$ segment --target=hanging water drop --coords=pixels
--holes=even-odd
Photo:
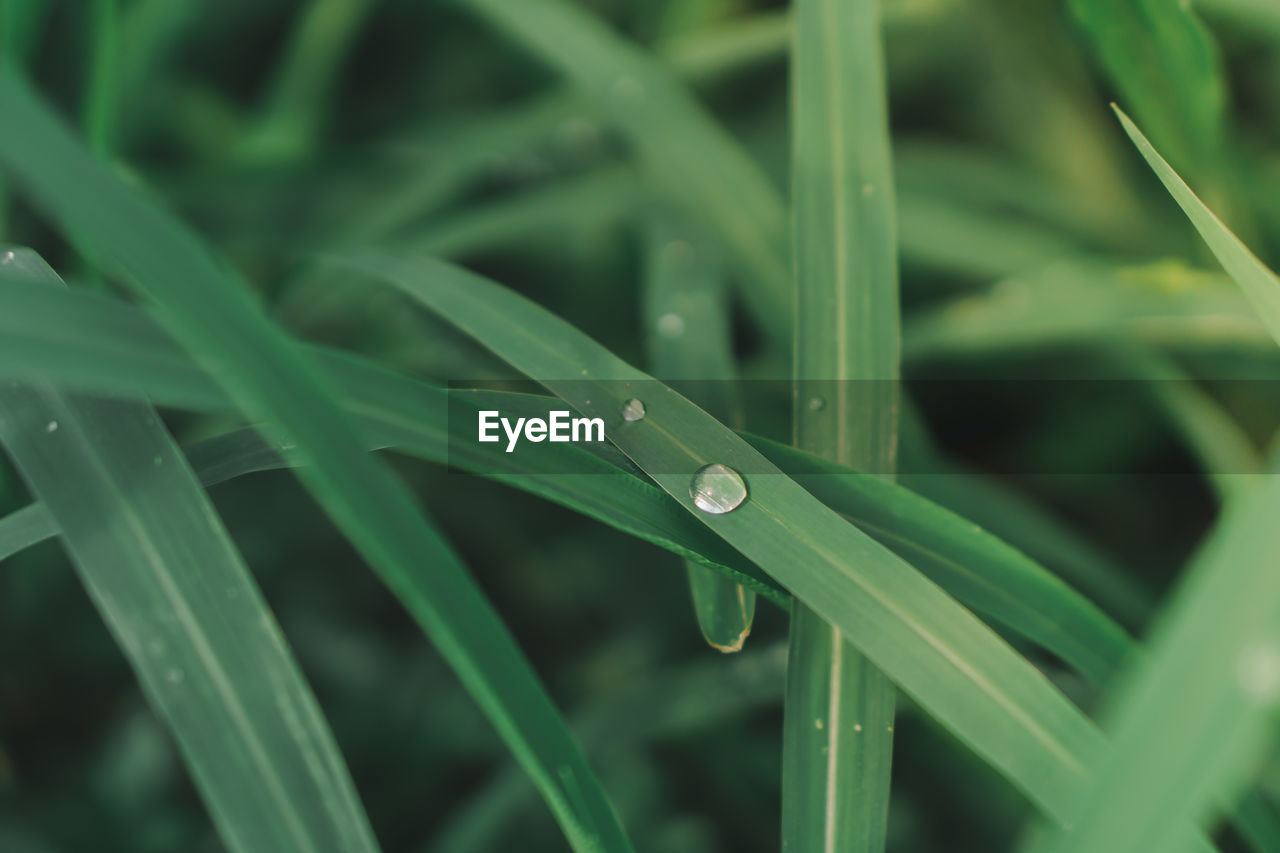
[[[698,509],[711,514],[725,514],[739,507],[747,499],[747,487],[741,475],[733,469],[718,463],[712,463],[701,468],[693,475],[690,485],[690,493],[695,505]]]
[[[631,398],[625,402],[622,411],[623,419],[628,422],[635,422],[644,418],[646,413],[646,409],[642,401],[636,398]]]

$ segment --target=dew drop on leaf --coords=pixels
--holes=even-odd
[[[693,475],[690,485],[690,494],[698,509],[711,514],[725,514],[739,507],[747,499],[747,487],[741,475],[733,469],[718,463],[712,463],[701,468]]]
[[[622,411],[623,419],[628,422],[635,422],[644,418],[646,413],[646,409],[642,401],[636,398],[631,398],[625,402]]]

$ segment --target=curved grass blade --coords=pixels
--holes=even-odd
[[[783,345],[791,311],[785,206],[777,191],[745,151],[727,135],[665,66],[579,7],[561,0],[464,0],[467,4],[558,70],[598,103],[626,134],[648,166],[652,180],[689,214],[703,219],[745,277],[745,296],[763,330]]]
[[[335,261],[398,285],[560,396],[586,416],[603,418],[615,444],[699,520],[772,575],[796,597],[836,626],[907,693],[1054,817],[1087,785],[1089,765],[1105,746],[1086,717],[984,625],[916,571],[832,512],[706,413],[616,357],[577,330],[515,294],[477,276],[435,261],[411,262],[365,252]],[[749,498],[731,513],[712,516],[697,510],[690,495],[690,475],[711,461],[747,473]],[[647,418],[620,431],[620,386],[627,381],[646,390]],[[557,377],[580,377],[566,383]]]
[[[0,135],[0,159],[55,221],[148,298],[162,322],[248,416],[262,422],[271,438],[295,444],[303,465],[296,469],[301,481],[427,633],[538,786],[575,851],[630,850],[629,843],[595,775],[515,641],[442,536],[428,520],[409,491],[379,460],[368,457],[348,419],[328,400],[334,395],[301,349],[276,328],[253,302],[247,284],[216,261],[192,234],[148,200],[129,191],[87,154],[39,101],[26,83],[12,73],[0,73],[0,109],[20,131]]]
[[[648,271],[646,276],[643,317],[649,359],[653,372],[678,389],[684,379],[687,396],[720,421],[731,424],[740,423],[740,404],[733,385],[735,376],[729,318],[720,271],[708,256],[707,246],[685,239],[689,231],[657,217],[648,234]],[[724,653],[740,652],[752,627],[756,594],[701,566],[690,563],[687,572],[695,613],[702,635],[710,646]]]
[[[141,402],[77,399],[50,388],[8,384],[0,389],[0,437],[27,483],[57,527],[89,593],[135,671],[148,698],[170,727],[224,841],[235,851],[280,850],[301,853],[377,851],[377,845],[328,727],[257,587],[200,486],[153,409]],[[57,285],[61,281],[31,252],[11,260]]]
[[[1194,193],[1125,113],[1117,107],[1113,107],[1126,131],[1144,158],[1168,191],[1177,202],[1228,274],[1239,286],[1259,318],[1276,341],[1280,343],[1280,279],[1237,237],[1225,225]]]
[[[900,347],[896,225],[878,0],[800,0],[793,6],[792,83],[793,236],[796,305],[793,423],[796,446],[822,457],[878,476],[893,477],[896,459]],[[884,850],[889,804],[895,705],[895,687],[836,627],[798,601],[792,608],[787,693],[784,714],[782,817],[783,848],[794,851],[876,853]]]
[[[1074,808],[1073,831],[1052,836],[1041,848],[1056,853],[1089,853],[1102,849],[1124,853],[1191,849],[1187,823],[1168,820],[1170,815],[1187,815],[1202,826],[1210,825],[1226,801],[1222,795],[1238,791],[1273,736],[1273,715],[1280,702],[1280,586],[1274,583],[1275,554],[1280,553],[1280,530],[1274,522],[1280,512],[1280,477],[1268,476],[1258,491],[1227,507],[1224,517],[1198,555],[1154,635],[1146,664],[1129,672],[1106,717],[1116,748],[1099,767],[1098,780]]]

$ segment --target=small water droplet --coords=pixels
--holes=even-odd
[[[3,256],[2,260],[0,260],[0,263],[8,263],[14,260],[16,254],[12,251],[6,251]]]
[[[875,190],[874,184],[868,183],[863,185],[862,190],[862,194],[865,196],[870,196],[874,194]]]
[[[1245,650],[1240,656],[1237,667],[1237,680],[1246,697],[1262,705],[1274,704],[1280,697],[1280,648],[1271,643],[1259,643]]]
[[[725,514],[739,507],[747,499],[747,487],[741,475],[733,469],[718,463],[712,463],[701,468],[694,474],[690,484],[690,494],[698,509],[711,514]]]
[[[643,402],[635,398],[631,398],[625,402],[622,411],[623,419],[628,422],[635,422],[645,418],[646,410]]]
[[[807,406],[810,411],[815,412],[822,411],[826,406],[826,402],[824,398],[815,396],[809,399]]]
[[[165,679],[171,684],[180,684],[184,679],[184,674],[182,670],[177,668],[171,668],[165,672]]]
[[[55,432],[59,427],[59,426],[56,420],[49,422],[46,427],[46,432],[51,433]]]
[[[587,369],[583,369],[580,371],[580,375],[585,376],[589,375],[588,374],[588,370]]]
[[[162,456],[155,456],[153,459],[153,463],[155,467],[160,467],[163,462]]]
[[[644,88],[640,81],[630,75],[622,75],[613,82],[610,92],[611,96],[623,103],[634,104],[642,100],[644,96]]]
[[[674,313],[667,313],[660,317],[657,324],[657,330],[662,337],[673,338],[679,337],[684,333],[685,325],[683,318],[679,315]]]
[[[856,724],[855,723],[854,728],[856,732],[861,732],[862,730],[862,725],[860,724]]]
[[[823,729],[823,720],[820,718],[815,718],[815,728],[819,730]]]

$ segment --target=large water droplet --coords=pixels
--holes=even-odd
[[[628,422],[635,422],[644,418],[646,413],[646,409],[642,401],[636,398],[631,398],[625,402],[622,411],[623,419]]]
[[[712,463],[701,468],[693,475],[690,485],[690,494],[698,509],[711,514],[724,514],[732,511],[741,505],[747,498],[747,487],[741,475],[733,469],[718,463]]]

